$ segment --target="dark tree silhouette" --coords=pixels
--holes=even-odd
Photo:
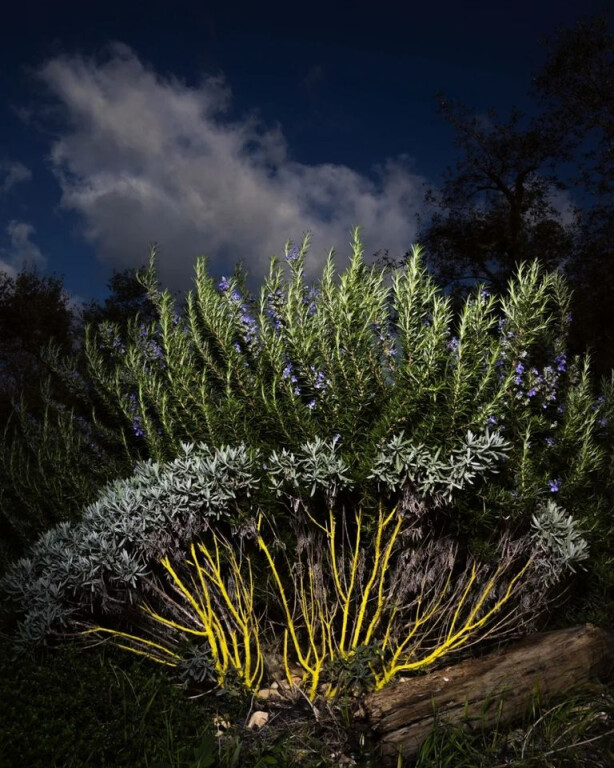
[[[608,13],[591,19],[580,21],[574,28],[559,30],[554,41],[544,40],[547,50],[545,65],[532,81],[532,95],[538,99],[541,112],[529,121],[514,107],[506,121],[492,111],[482,117],[473,116],[468,109],[439,95],[439,112],[455,128],[459,158],[455,166],[447,169],[441,189],[427,191],[427,198],[436,209],[430,220],[422,222],[417,239],[425,249],[429,265],[440,283],[453,293],[461,294],[478,281],[501,293],[519,261],[538,259],[549,269],[562,268],[574,291],[570,344],[572,353],[591,351],[594,372],[608,375],[614,364],[614,38],[608,31]],[[567,190],[572,201],[563,217],[555,208],[556,195]],[[397,263],[385,256],[375,263],[394,270],[405,263],[407,255]]]
[[[574,313],[576,320],[572,327],[571,344],[575,351],[591,348],[595,371],[607,375],[614,366],[614,186],[614,36],[608,32],[609,11],[593,18],[579,21],[572,29],[560,29],[554,39],[545,41],[549,56],[542,70],[534,79],[532,91],[542,105],[550,125],[566,131],[573,144],[579,170],[571,181],[585,196],[576,250],[567,271],[574,288]]]
[[[426,249],[429,262],[440,281],[452,289],[483,282],[498,292],[503,290],[519,262],[539,258],[549,269],[561,266],[569,258],[573,243],[573,229],[561,219],[552,202],[552,193],[565,187],[554,174],[554,166],[568,157],[569,148],[563,133],[556,134],[538,119],[523,127],[523,114],[514,108],[508,121],[502,121],[493,110],[484,118],[471,116],[468,110],[439,96],[439,111],[456,130],[456,145],[461,153],[454,169],[447,169],[441,191],[429,190],[426,198],[438,208],[430,222],[420,230],[418,239]]]
[[[0,423],[5,424],[11,409],[11,401],[23,393],[34,410],[40,407],[40,381],[50,372],[41,351],[53,340],[64,354],[72,353],[75,340],[75,318],[69,306],[69,299],[63,288],[62,280],[55,277],[42,277],[35,271],[22,271],[14,279],[4,272],[0,272]]]

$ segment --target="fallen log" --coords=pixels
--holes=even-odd
[[[541,701],[594,679],[604,680],[611,675],[614,656],[614,637],[602,628],[587,625],[531,635],[502,650],[477,659],[469,659],[422,676],[403,679],[365,697],[363,704],[369,727],[375,734],[380,744],[383,765],[395,765],[400,752],[406,759],[415,756],[433,728],[436,714],[438,721],[458,725],[482,724],[486,727],[507,723],[523,715],[535,692],[539,689]]]

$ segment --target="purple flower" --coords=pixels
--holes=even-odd
[[[136,417],[133,422],[132,426],[135,436],[139,437],[143,437],[145,434],[144,430],[143,430],[140,418]]]
[[[453,336],[450,340],[446,345],[448,350],[456,353],[458,351],[459,343],[457,337]]]
[[[548,481],[548,484],[552,493],[554,493],[558,492],[560,488],[561,478],[556,478],[558,479]]]
[[[316,389],[321,389],[325,387],[326,383],[325,377],[323,373],[324,372],[319,371],[316,376],[316,380],[314,385]]]
[[[154,341],[152,341],[150,345],[150,348],[153,354],[156,359],[161,359],[164,355],[163,351],[159,345]]]
[[[285,257],[288,262],[297,260],[299,258],[300,254],[298,247],[294,244],[293,243],[292,247]]]
[[[218,286],[221,291],[225,291],[228,290],[229,284],[227,278],[223,276]]]
[[[307,407],[311,410],[315,407],[316,403],[315,404],[315,400],[311,400],[307,405]]]
[[[520,362],[516,365],[515,372],[520,375],[524,373],[525,369],[524,365]]]
[[[494,425],[495,424],[497,423],[497,420],[495,416],[494,415],[490,415],[488,421],[489,423]]]
[[[550,447],[552,447],[555,443],[555,441],[553,437],[549,436],[548,435],[545,439],[546,444]]]
[[[561,372],[565,372],[567,365],[567,361],[565,353],[555,356],[554,361],[557,366],[557,371]]]
[[[527,393],[527,396],[530,398],[534,397],[536,393],[536,389],[533,387],[531,387]]]

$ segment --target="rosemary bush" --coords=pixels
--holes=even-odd
[[[168,292],[158,292],[153,259],[141,278],[160,314],[158,323],[131,322],[125,342],[111,323],[87,334],[86,351],[91,383],[141,444],[146,461],[138,461],[132,477],[110,484],[77,524],[62,523],[42,536],[23,559],[12,565],[1,582],[18,618],[16,648],[77,630],[111,636],[127,648],[221,686],[232,672],[250,689],[258,686],[264,673],[263,644],[282,643],[287,678],[297,663],[312,698],[323,679],[334,692],[335,680],[326,675],[375,645],[381,652],[370,665],[373,685],[382,686],[396,673],[420,668],[483,637],[525,631],[578,564],[587,561],[592,530],[611,538],[611,525],[587,501],[606,462],[607,402],[595,401],[587,361],[566,359],[569,293],[559,274],[544,274],[536,264],[521,267],[506,296],[497,299],[478,287],[456,316],[427,273],[418,248],[393,284],[392,306],[380,272],[363,264],[357,229],[350,267],[335,286],[330,254],[319,287],[306,289],[302,277],[308,237],[300,250],[287,244],[286,255],[292,278],[285,294],[281,287],[282,271],[274,258],[258,304],[242,294],[241,278],[223,279],[216,290],[201,259],[196,264],[196,285],[180,318]],[[270,590],[277,599],[278,635],[264,637]],[[181,655],[188,639],[199,638],[200,652]],[[422,648],[419,662],[408,662]]]
[[[157,289],[153,252],[149,269],[140,276],[160,314],[158,324],[132,323],[125,345],[109,324],[101,337],[89,332],[86,344],[90,376],[110,404],[115,403],[143,447],[143,456],[164,462],[178,455],[182,441],[217,447],[242,444],[263,451],[296,451],[307,442],[339,435],[342,456],[355,480],[360,500],[375,514],[378,493],[369,493],[367,479],[380,448],[398,434],[419,450],[447,456],[458,447],[459,436],[497,430],[511,446],[498,477],[459,495],[447,522],[454,530],[483,542],[501,518],[527,526],[537,506],[550,497],[590,529],[597,523],[586,498],[595,495],[595,478],[602,482],[608,448],[602,438],[607,426],[606,405],[595,398],[587,360],[568,360],[566,352],[570,294],[561,275],[543,273],[537,263],[521,266],[506,295],[496,298],[478,287],[454,317],[448,298],[432,283],[417,247],[390,289],[384,286],[384,272],[362,263],[362,249],[356,229],[350,266],[336,286],[330,253],[319,286],[305,286],[302,266],[308,246],[308,235],[300,248],[287,243],[285,259],[292,275],[285,292],[282,285],[283,270],[274,257],[258,302],[243,294],[241,274],[215,285],[206,273],[206,259],[196,262],[195,292],[189,292],[181,318],[169,293]]]

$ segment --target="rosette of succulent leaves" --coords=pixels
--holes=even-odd
[[[197,261],[197,294],[188,296],[184,322],[176,314],[170,297],[153,286],[153,263],[143,279],[160,310],[160,326],[145,333],[135,322],[132,339],[109,369],[92,338],[87,339],[92,376],[127,420],[151,457],[136,464],[133,476],[109,483],[76,524],[63,523],[44,533],[1,579],[17,652],[31,645],[71,636],[105,638],[195,679],[223,686],[236,677],[250,691],[258,687],[267,671],[266,650],[276,648],[289,682],[299,669],[307,695],[334,694],[352,666],[368,671],[368,684],[381,688],[397,675],[421,670],[486,638],[500,638],[528,631],[562,580],[588,557],[588,546],[575,519],[588,476],[603,458],[594,440],[599,413],[593,406],[587,367],[567,363],[563,348],[569,297],[559,275],[543,275],[536,265],[521,269],[507,296],[497,300],[478,288],[454,318],[449,300],[433,286],[416,247],[401,276],[394,275],[393,323],[382,276],[366,271],[356,230],[350,270],[335,287],[330,255],[319,292],[305,294],[301,266],[308,241],[285,255],[294,277],[285,300],[274,268],[261,297],[258,323],[248,312],[235,282],[223,280],[218,293]],[[551,498],[558,493],[573,506],[573,516]]]

